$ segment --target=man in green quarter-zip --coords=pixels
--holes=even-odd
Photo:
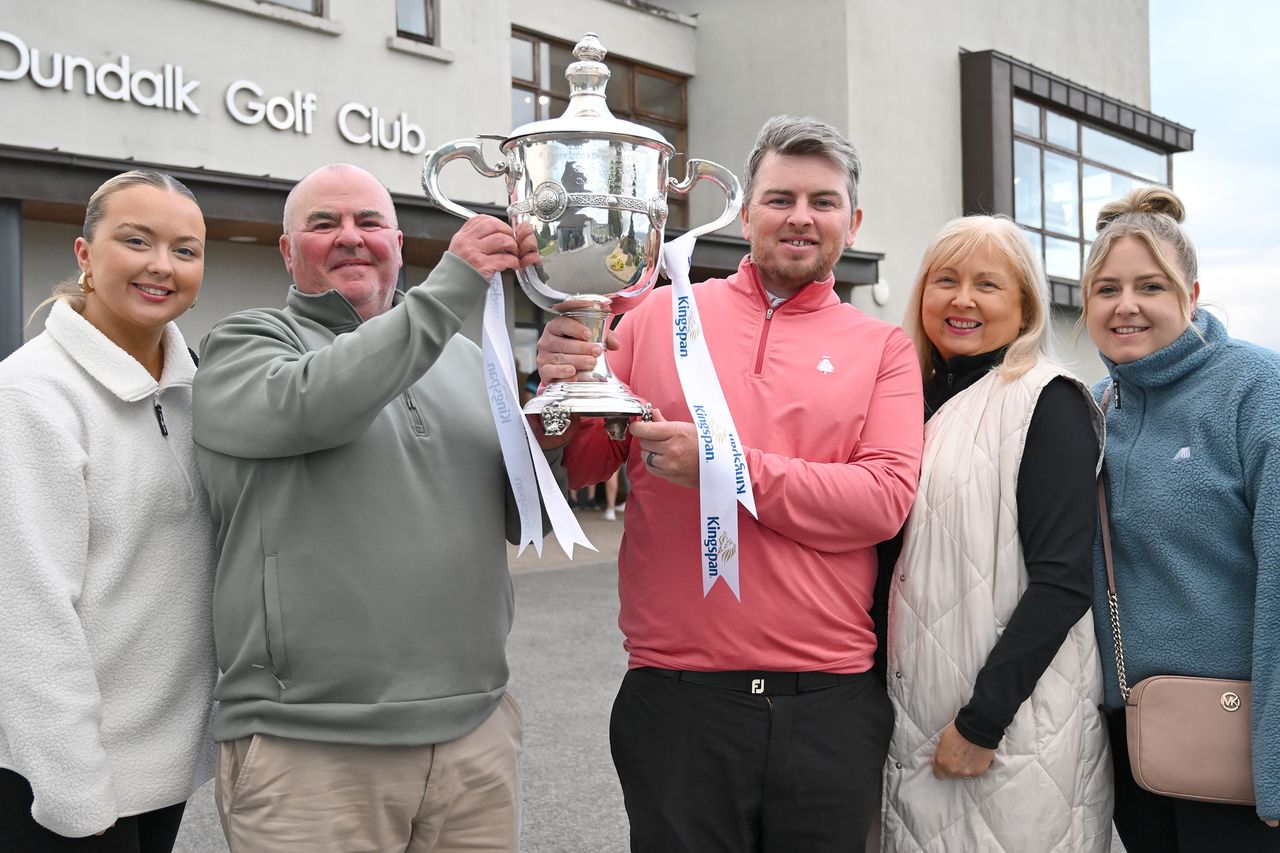
[[[286,200],[280,249],[293,282],[284,308],[243,311],[220,322],[206,338],[193,393],[194,435],[221,548],[214,600],[215,635],[221,676],[214,736],[220,743],[216,798],[231,851],[515,850],[518,827],[520,711],[507,693],[506,646],[513,606],[504,539],[519,530],[486,394],[480,349],[457,331],[483,301],[490,275],[538,261],[532,230],[515,233],[496,218],[480,216],[465,223],[426,282],[398,293],[402,238],[390,195],[372,175],[352,165],[325,166],[302,179]]]

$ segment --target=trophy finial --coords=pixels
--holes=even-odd
[[[571,52],[579,61],[602,62],[608,51],[604,47],[595,33],[587,32]]]
[[[611,73],[602,61],[607,51],[594,33],[587,33],[575,47],[573,53],[577,60],[569,65],[565,72],[570,88],[570,103],[564,116],[609,119],[613,118],[605,101],[605,89]]]

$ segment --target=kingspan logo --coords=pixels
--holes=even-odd
[[[721,530],[718,539],[718,545],[721,559],[730,560],[736,555],[737,548],[736,544],[726,531]]]
[[[495,364],[488,364],[488,390],[495,414],[501,423],[506,424],[511,422],[511,412]]]
[[[720,560],[731,560],[736,555],[737,545],[733,538],[723,529],[718,515],[706,517],[704,529],[704,538],[702,542],[707,574],[714,579],[719,576]]]
[[[713,423],[707,414],[705,408],[701,405],[693,405],[695,424],[702,442],[704,459],[709,462],[715,458],[715,445],[716,437],[713,427]]]
[[[720,556],[719,539],[721,528],[719,516],[708,516],[705,521],[703,545],[707,573],[712,579],[719,576],[719,560]]]
[[[675,336],[679,344],[679,357],[684,358],[688,357],[689,352],[688,343],[695,340],[701,335],[700,325],[693,321],[690,316],[690,297],[686,295],[678,296],[676,303]]]
[[[734,467],[735,487],[736,494],[743,496],[746,492],[746,471],[747,467],[744,456],[739,446],[735,435],[729,434],[728,439]]]

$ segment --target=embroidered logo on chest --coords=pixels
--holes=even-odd
[[[828,355],[824,355],[815,368],[823,374],[830,374],[836,371]]]
[[[1191,459],[1191,451],[1189,447],[1183,447],[1178,450],[1174,456],[1174,460],[1187,460]]]

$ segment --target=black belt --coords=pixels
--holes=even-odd
[[[647,667],[645,671],[667,678],[707,686],[761,695],[792,695],[829,688],[863,677],[867,673],[789,672],[759,671],[684,671]]]

